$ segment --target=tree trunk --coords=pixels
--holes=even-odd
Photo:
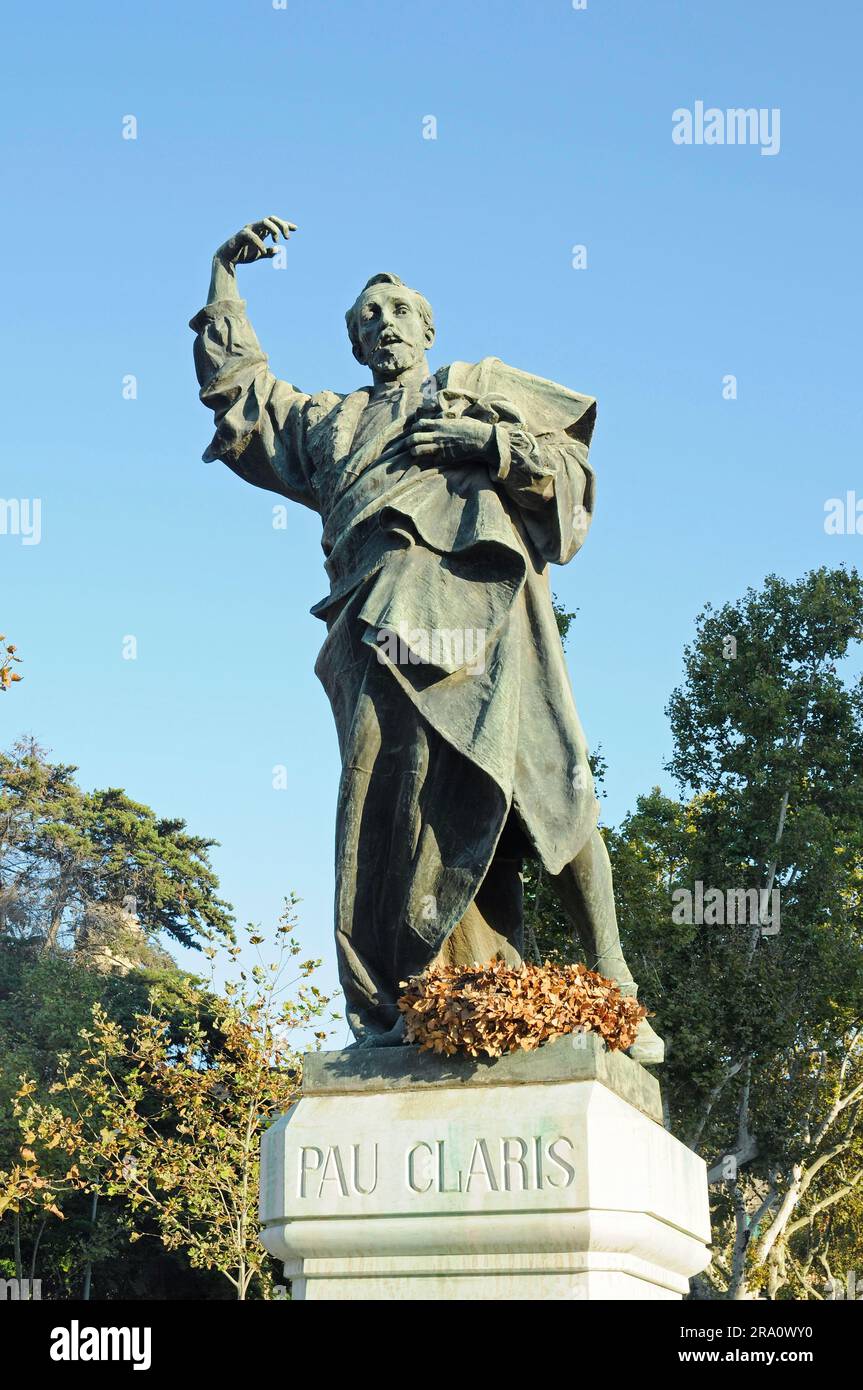
[[[24,1275],[21,1243],[20,1210],[15,1210],[14,1215],[13,1235],[14,1253],[14,1258],[16,1277],[19,1282],[23,1281]]]
[[[745,1300],[748,1296],[746,1281],[746,1255],[749,1238],[749,1222],[744,1199],[736,1182],[733,1191],[736,1229],[732,1261],[732,1269],[728,1292],[731,1299],[736,1301]]]
[[[89,1301],[90,1297],[92,1274],[92,1259],[88,1259],[85,1266],[85,1271],[82,1298],[85,1301]],[[90,1224],[91,1236],[95,1228],[96,1217],[98,1202],[98,1193],[94,1192],[91,1205]]]
[[[30,1284],[32,1288],[35,1278],[35,1274],[39,1247],[46,1224],[47,1218],[43,1218],[39,1225],[34,1240],[30,1264]]]
[[[43,946],[43,953],[48,954],[56,949],[67,899],[67,893],[66,884],[64,879],[54,899],[48,931]]]

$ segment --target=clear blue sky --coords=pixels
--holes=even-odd
[[[431,6],[384,0],[232,0],[19,5],[4,20],[5,233],[2,497],[42,499],[42,543],[0,535],[0,627],[19,644],[26,680],[0,699],[3,743],[26,729],[79,769],[84,786],[113,785],[221,840],[215,864],[241,918],[271,923],[288,889],[303,896],[307,941],[331,963],[332,838],[338,759],[329,706],[311,669],[325,629],[307,610],[325,591],[317,516],[295,507],[285,531],[271,528],[272,497],[199,460],[212,424],[196,397],[188,319],[204,301],[211,251],[243,222],[275,212],[299,223],[284,272],[264,263],[241,271],[243,293],[275,371],[308,390],[362,385],[344,330],[343,312],[369,274],[391,268],[433,300],[440,329],[431,364],[492,354],[599,398],[597,518],[583,553],[553,577],[556,594],[579,613],[568,653],[577,701],[591,745],[601,745],[609,763],[605,819],[616,822],[662,774],[670,743],[663,710],[702,603],[735,597],[771,570],[795,578],[817,563],[860,562],[863,538],[824,535],[824,500],[863,486],[860,432],[860,9],[849,0],[813,6],[800,0],[587,0],[441,0]],[[672,143],[673,110],[704,104],[781,109],[781,151]],[[573,244],[588,246],[588,269],[571,268]],[[287,766],[288,790],[271,789],[273,765]],[[738,400],[722,399],[724,375],[737,375]],[[138,140],[121,139],[122,118],[137,117]],[[126,373],[138,377],[138,400],[121,397]],[[138,660],[122,659],[124,635],[138,638]],[[437,117],[438,139],[421,138],[426,115]]]

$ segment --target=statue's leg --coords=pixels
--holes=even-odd
[[[484,964],[493,959],[500,959],[513,966],[521,964],[523,956],[523,937],[524,929],[522,868],[523,857],[512,826],[507,825],[504,830],[491,864],[474,900],[444,942],[434,963],[453,966]]]
[[[606,847],[599,830],[595,829],[579,853],[552,882],[563,907],[580,940],[588,967],[619,983],[626,993],[634,993],[634,980],[622,954],[614,901],[612,871]]]
[[[498,848],[474,899],[445,940],[431,964],[460,967],[484,964],[493,959],[500,959],[512,967],[522,964],[524,923],[521,843],[513,827],[505,827]],[[397,1045],[404,1040],[405,1018],[401,1015],[387,1031],[367,1034],[360,1047]]]
[[[614,900],[612,872],[606,845],[596,828],[576,857],[552,881],[561,903],[581,942],[588,967],[615,981],[624,995],[635,996],[638,988],[622,953]],[[664,1045],[645,1018],[640,1026],[636,1042],[629,1051],[636,1060],[646,1064],[662,1062],[664,1055]]]
[[[453,927],[464,927],[459,939],[463,950],[486,961],[497,949],[487,949],[489,939],[520,957],[521,884],[516,863],[503,873],[488,871],[503,836],[497,833],[506,808],[500,788],[435,732],[372,647],[361,640],[365,629],[357,614],[366,590],[361,590],[333,620],[317,668],[331,699],[343,762],[336,819],[336,945],[346,1016],[359,1046],[383,1046],[401,1041],[405,1023],[397,1005],[404,981],[428,968]]]

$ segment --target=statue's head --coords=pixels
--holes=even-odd
[[[426,351],[434,341],[435,332],[431,305],[421,294],[405,285],[399,277],[390,273],[382,273],[371,278],[346,314],[346,321],[355,359],[371,369],[376,379],[394,380],[423,360]]]

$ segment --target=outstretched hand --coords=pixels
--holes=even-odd
[[[229,267],[252,263],[261,259],[272,258],[276,253],[276,247],[281,235],[287,242],[291,233],[296,229],[296,225],[280,217],[272,216],[248,224],[226,241],[216,252],[216,258]],[[268,238],[272,240],[272,245],[265,244]]]

